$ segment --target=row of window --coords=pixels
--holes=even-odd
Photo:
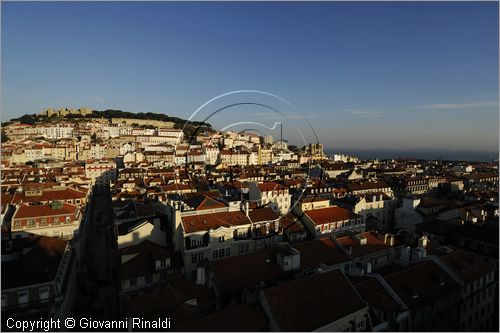
[[[231,255],[230,251],[231,249],[230,247],[226,247],[228,248],[215,250],[213,252],[213,259],[221,258],[226,257]]]
[[[193,254],[191,256],[191,262],[194,263],[201,262],[204,258],[204,254],[203,252],[199,252],[201,253]]]
[[[249,252],[249,243],[245,243],[247,244],[243,244],[239,245],[239,254],[245,253]]]
[[[357,220],[353,221],[351,220],[347,220],[349,221],[341,222],[335,222],[327,224],[322,224],[319,226],[319,230],[322,232],[326,232],[331,230],[338,229],[343,228],[341,227],[354,226],[359,224],[363,224],[361,220]]]
[[[476,321],[477,323],[478,319],[481,319],[490,312],[490,304],[489,304],[485,307],[484,305],[481,309],[481,310],[476,311],[472,317],[472,315],[468,317],[467,323],[469,326],[472,325],[472,321],[473,319],[475,323]]]
[[[153,283],[153,275],[151,274],[149,274],[144,276],[144,281],[146,285],[149,285]],[[134,287],[138,285],[138,278],[133,278],[128,280],[129,283],[129,287]],[[164,271],[162,271],[159,273],[159,277],[161,281],[164,281],[166,279],[167,275],[168,274]]]
[[[365,323],[364,321],[360,321],[355,324],[352,322],[350,323],[352,324],[343,329],[343,332],[358,331],[362,331],[365,325]]]
[[[492,288],[489,288],[488,291],[484,290],[474,298],[470,298],[467,302],[464,302],[463,313],[468,312],[466,311],[471,310],[474,308],[474,304],[478,305],[480,301],[484,300],[488,294],[490,298],[492,293]],[[488,302],[487,307],[487,311],[489,311],[490,305]]]
[[[19,305],[24,305],[28,304],[30,300],[30,296],[29,291],[18,291],[17,294],[17,300]],[[49,299],[50,293],[50,288],[48,287],[42,287],[38,289],[38,301],[41,302],[45,302]],[[7,296],[6,294],[2,294],[2,301],[1,306],[6,308],[7,304]]]
[[[44,218],[42,218],[39,223],[38,223],[33,219],[29,219],[27,222],[27,227],[36,227],[37,225],[38,224],[38,226],[46,226],[47,224],[47,220]],[[14,228],[21,228],[21,221],[17,220],[15,220],[14,223]],[[61,223],[59,219],[53,219],[51,223],[51,225],[58,225]],[[70,217],[66,217],[64,223],[70,223],[72,222]]]

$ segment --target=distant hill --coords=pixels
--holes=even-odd
[[[179,124],[183,126],[187,121],[187,120],[181,118],[169,116],[165,114],[161,114],[149,112],[145,113],[141,112],[139,113],[135,113],[119,110],[108,109],[103,111],[98,111],[94,110],[92,114],[85,117],[96,117],[101,118],[101,117],[109,119],[112,118],[142,119],[147,120],[156,120],[161,121],[172,122],[175,124]],[[198,121],[193,121],[188,123],[196,126],[199,125],[203,125],[203,123]],[[212,126],[206,122],[205,127],[210,127]]]
[[[186,130],[200,127],[199,131],[203,129],[212,130],[211,124],[198,121],[188,121],[184,119],[163,114],[149,112],[145,113],[141,112],[139,113],[135,113],[119,110],[108,109],[103,111],[93,110],[91,114],[82,115],[80,114],[69,114],[62,117],[55,116],[53,115],[49,117],[38,114],[29,115],[31,114],[26,114],[16,119],[12,119],[12,121],[20,121],[21,123],[32,124],[39,122],[48,122],[63,118],[69,120],[73,119],[104,118],[108,119],[115,118],[123,118],[132,119],[151,120],[173,122],[175,128],[183,128],[187,121]]]

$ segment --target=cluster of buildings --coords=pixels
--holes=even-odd
[[[73,124],[12,124],[4,129],[10,140],[2,144],[1,223],[2,227],[2,314],[20,317],[61,317],[75,309],[79,283],[75,272],[86,271],[86,252],[109,247],[108,255],[114,255],[112,273],[118,282],[117,296],[121,316],[152,319],[169,317],[177,331],[314,331],[427,331],[432,330],[479,331],[498,330],[498,164],[408,160],[363,161],[347,155],[326,156],[320,143],[290,150],[285,141],[246,133],[207,131],[190,138],[171,126],[87,119]],[[33,129],[71,126],[71,136],[54,138]]]

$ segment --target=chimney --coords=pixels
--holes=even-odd
[[[394,240],[395,236],[391,234],[389,236],[388,242],[389,241],[388,245],[393,246],[394,246]]]
[[[249,216],[249,205],[248,201],[245,201],[245,213],[248,218]]]
[[[426,235],[423,235],[423,236],[419,238],[418,243],[418,248],[422,249],[426,249],[428,240]]]
[[[278,250],[276,256],[276,260],[279,267],[284,271],[288,271],[295,270],[300,268],[300,252],[291,246],[287,243],[279,243]]]

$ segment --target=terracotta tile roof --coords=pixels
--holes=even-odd
[[[192,196],[184,202],[191,207],[198,211],[222,208],[226,207],[226,206],[223,202],[218,201],[211,197],[203,194],[200,195]]]
[[[316,225],[325,224],[353,219],[360,218],[361,216],[352,212],[348,210],[337,206],[332,206],[334,207],[330,207],[312,210],[307,211],[304,213],[312,219]]]
[[[31,205],[21,204],[16,211],[12,219],[27,218],[32,218],[48,216],[65,215],[74,215],[78,212],[78,207],[74,205],[66,203],[63,203],[61,208],[53,208],[49,205]]]
[[[249,212],[249,216],[251,221],[254,222],[273,221],[278,219],[279,218],[279,214],[273,211],[271,208],[267,207],[262,207],[264,208],[257,208],[250,211]]]
[[[224,212],[209,214],[186,216],[182,216],[182,223],[186,233],[190,233],[200,231],[207,231],[210,229],[216,229],[220,227],[226,227],[246,225],[251,223],[247,216],[243,212],[239,211],[233,212]]]
[[[242,304],[217,312],[197,320],[183,324],[174,327],[174,331],[185,332],[231,332],[243,331],[254,332],[269,331],[269,326],[268,319],[265,313],[262,309],[259,304]]]
[[[390,186],[386,183],[383,181],[376,181],[374,182],[360,182],[356,183],[352,182],[347,185],[350,190],[353,191],[368,190],[373,189],[373,190],[381,188],[389,188]]]
[[[335,244],[331,238],[327,237],[292,244],[292,247],[300,251],[300,265],[303,270],[317,268],[322,263],[328,266],[339,264],[350,261],[350,258]]]
[[[366,308],[366,304],[359,296],[343,273],[339,270],[330,271],[330,272],[315,274],[302,279],[280,284],[263,290],[264,295],[270,308],[272,315],[281,331],[313,331],[342,318],[352,313]]]
[[[159,260],[169,258],[172,256],[166,247],[157,244],[146,239],[138,244],[123,248],[120,251],[120,255],[126,255],[137,254],[137,255],[120,266],[120,278],[124,279],[141,276],[154,273],[156,269],[155,266],[155,260]]]
[[[281,225],[284,232],[287,231],[291,233],[300,232],[305,232],[305,229],[300,220],[295,217],[291,214],[287,214],[283,216],[282,216],[279,221]]]
[[[30,250],[22,255],[16,260],[12,261],[2,262],[2,290],[41,283],[49,282],[54,280],[67,244],[67,241],[56,238],[41,236],[32,235],[27,239],[13,239],[13,248],[19,248],[16,244],[17,241],[23,242],[23,247]]]
[[[125,311],[128,316],[141,317],[150,320],[169,317],[174,328],[179,324],[187,321],[196,319],[209,314],[209,310],[207,306],[211,301],[213,297],[207,287],[194,284],[190,282],[186,282],[183,277],[179,277],[175,274],[169,274],[170,285],[163,288],[157,288],[151,292],[128,298],[125,302]],[[185,301],[196,298],[198,306],[194,307],[185,303]]]
[[[44,190],[41,195],[37,196],[28,196],[23,192],[16,192],[13,199],[13,203],[28,202],[43,202],[59,200],[66,200],[83,199],[87,196],[85,192],[70,188],[64,188],[66,189],[56,190],[52,189],[48,190]]]
[[[168,193],[173,192],[184,191],[189,190],[193,190],[190,185],[186,184],[182,184],[174,183],[175,184],[162,185],[160,186],[164,192]]]
[[[482,276],[495,270],[495,267],[483,260],[477,255],[472,253],[468,253],[458,250],[456,250],[451,253],[445,255],[440,258],[447,266],[459,276],[467,283],[469,283],[480,278]]]
[[[23,182],[22,185],[23,189],[31,189],[46,188],[50,188],[62,185],[58,182],[41,182],[43,183],[37,182],[32,182],[26,181],[28,182]]]
[[[275,191],[281,190],[285,190],[286,188],[286,187],[278,183],[274,182],[267,182],[263,183],[259,183],[257,184],[260,190],[264,192]]]
[[[368,302],[369,306],[382,311],[387,312],[395,311],[401,308],[401,306],[387,291],[376,279],[372,277],[364,278],[361,281],[355,282],[353,284],[355,288],[363,299]]]
[[[276,261],[276,255],[279,248],[272,248],[249,254],[226,258],[214,261],[210,261],[210,267],[214,274],[215,282],[219,291],[223,293],[242,289],[246,287],[250,288],[258,284],[262,281],[265,283],[269,283],[283,279],[291,274],[280,269]]]
[[[4,192],[1,192],[0,203],[2,207],[4,207],[11,203],[12,200],[14,196],[12,194]]]
[[[391,248],[391,245],[385,244],[383,239],[379,239],[375,233],[369,231],[367,232],[361,233],[362,237],[366,238],[366,244],[361,245],[354,238],[350,236],[346,236],[342,237],[336,239],[336,241],[346,248],[351,246],[351,256],[356,258],[375,253]]]
[[[400,298],[411,310],[416,311],[434,304],[441,299],[446,297],[460,290],[460,286],[444,271],[435,263],[431,261],[423,261],[383,277],[389,285],[397,294]]]

